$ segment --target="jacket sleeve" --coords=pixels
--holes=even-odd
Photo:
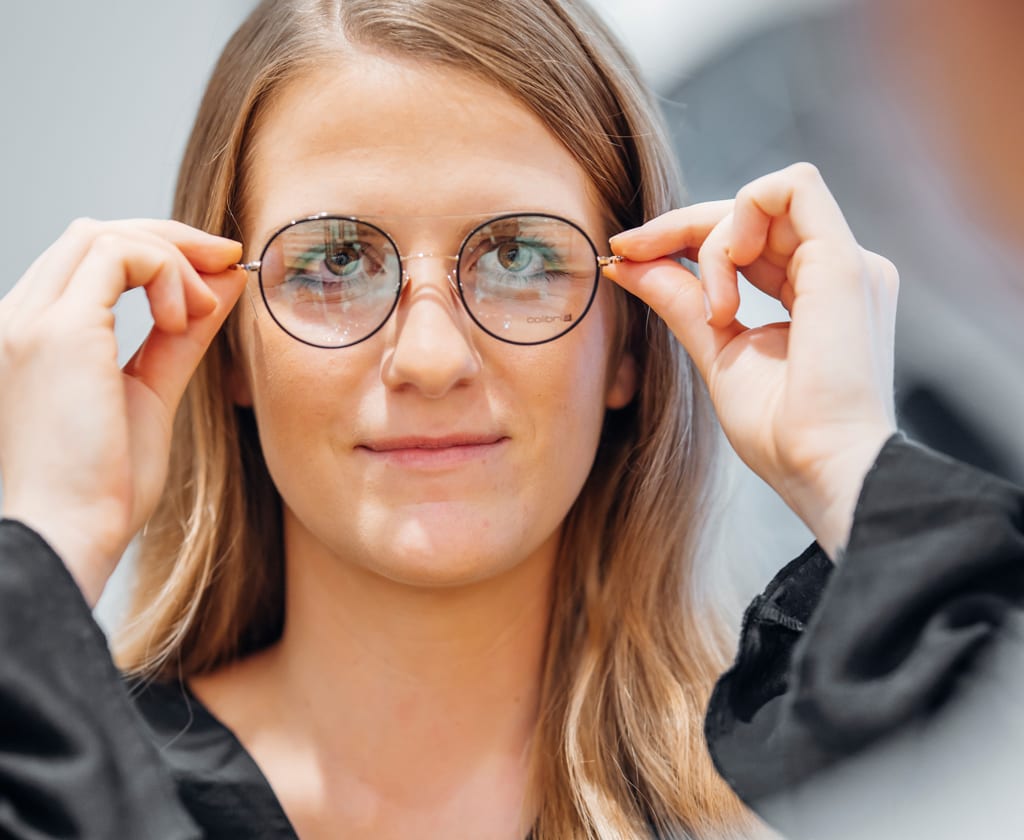
[[[978,693],[965,691],[972,674],[1008,638],[1016,638],[1024,601],[1024,494],[1014,486],[895,436],[884,445],[862,488],[846,550],[835,568],[816,545],[784,569],[746,611],[736,663],[718,682],[711,700],[705,726],[709,747],[720,773],[749,804],[791,789],[821,772],[962,702],[978,703]]]
[[[16,521],[0,521],[0,836],[15,838],[133,838],[163,840],[200,837],[198,830],[177,799],[176,792],[111,659],[104,636],[62,561],[37,534]]]

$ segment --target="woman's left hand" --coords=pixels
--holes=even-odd
[[[860,247],[815,166],[798,164],[748,183],[732,201],[699,204],[673,211],[611,239],[612,250],[627,261],[606,268],[606,275],[650,305],[664,319],[687,350],[705,380],[725,434],[740,457],[793,507],[832,558],[845,543],[863,479],[886,439],[895,431],[893,393],[893,344],[898,275],[891,262]],[[792,321],[749,328],[736,320],[739,303],[737,267],[756,288],[781,301]],[[698,262],[703,283],[675,259],[681,256]]]

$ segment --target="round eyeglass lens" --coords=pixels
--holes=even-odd
[[[372,224],[354,219],[324,217],[297,221],[279,231],[268,243],[261,258],[260,288],[270,314],[281,327],[296,339],[315,346],[335,348],[352,345],[370,337],[386,322],[398,300],[401,284],[400,260],[396,246],[387,234]]]
[[[563,219],[541,215],[514,215],[489,221],[472,231],[460,249],[458,267],[460,294],[469,313],[479,326],[494,337],[516,344],[540,344],[556,338],[571,330],[587,312],[596,292],[599,273],[596,250],[588,236],[574,224]]]

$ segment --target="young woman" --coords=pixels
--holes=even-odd
[[[859,248],[814,167],[802,164],[753,182],[734,200],[683,208],[668,144],[649,98],[620,48],[589,9],[571,0],[378,0],[264,1],[229,43],[212,77],[181,169],[173,221],[75,222],[0,303],[0,459],[4,475],[2,709],[21,736],[2,756],[2,826],[15,836],[178,837],[510,837],[716,836],[745,826],[743,809],[712,768],[702,736],[703,708],[729,653],[721,620],[695,589],[712,463],[711,397],[732,446],[795,508],[830,553],[843,545],[862,478],[893,428],[890,379],[895,273],[886,261]],[[118,652],[140,720],[88,614],[129,540],[142,528],[138,589]],[[123,290],[145,286],[156,326],[124,371],[117,370],[111,307]],[[748,329],[737,321],[736,268],[791,310],[793,323]],[[678,255],[700,260],[702,282],[679,264]]]

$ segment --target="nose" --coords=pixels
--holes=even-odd
[[[452,258],[425,254],[405,257],[406,275],[395,318],[395,333],[390,353],[385,354],[382,373],[385,385],[393,389],[411,388],[432,399],[441,398],[457,387],[466,384],[479,374],[482,366],[480,357],[472,340],[472,328],[458,295]],[[415,272],[408,270],[414,265]]]

